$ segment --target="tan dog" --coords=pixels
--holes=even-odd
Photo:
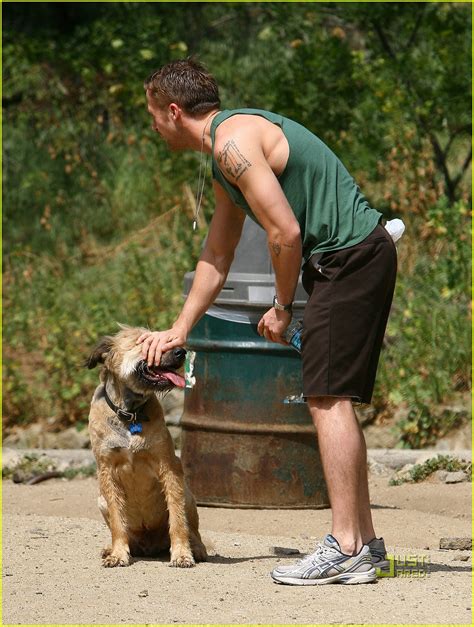
[[[171,566],[190,567],[197,561],[206,561],[207,553],[198,530],[198,515],[193,496],[185,484],[181,462],[175,455],[172,439],[166,426],[157,393],[164,393],[177,385],[183,388],[185,379],[175,371],[183,365],[186,352],[182,347],[164,353],[159,367],[148,367],[141,355],[141,345],[136,344],[137,339],[146,329],[121,326],[121,330],[116,335],[103,337],[85,364],[92,369],[99,363],[104,364],[100,375],[101,381],[93,396],[89,419],[89,429],[93,453],[96,459],[100,494],[99,507],[112,533],[112,546],[103,550],[103,565],[109,567],[130,565],[130,556],[154,556],[170,548]]]

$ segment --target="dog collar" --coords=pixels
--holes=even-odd
[[[140,407],[136,412],[132,412],[122,409],[114,404],[108,395],[104,385],[104,393],[105,399],[108,405],[120,419],[126,421],[130,423],[128,427],[131,434],[141,433],[143,429],[142,422],[145,421],[149,421],[149,417],[143,413],[139,411]]]

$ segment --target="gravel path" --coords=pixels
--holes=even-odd
[[[102,569],[98,553],[110,538],[96,507],[97,484],[95,479],[51,480],[32,486],[3,481],[3,624],[241,624],[378,624],[471,624],[471,557],[468,551],[439,551],[439,539],[446,536],[464,537],[471,535],[470,504],[471,487],[466,483],[448,485],[428,482],[412,485],[388,486],[388,477],[371,475],[371,491],[376,528],[385,538],[390,552],[399,557],[415,556],[429,564],[422,575],[379,579],[375,584],[356,586],[333,585],[329,586],[293,587],[273,584],[268,574],[274,564],[292,561],[296,556],[280,557],[274,554],[274,546],[308,551],[330,528],[330,510],[255,510],[200,507],[202,535],[211,556],[209,562],[188,570],[170,569],[165,560],[137,560],[130,568]]]

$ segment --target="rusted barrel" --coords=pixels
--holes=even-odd
[[[291,348],[268,342],[256,333],[256,323],[270,305],[273,292],[273,277],[265,273],[244,276],[235,270],[235,261],[231,274],[214,307],[207,313],[193,330],[188,340],[187,385],[182,419],[182,445],[181,456],[186,477],[198,504],[236,507],[321,508],[329,505],[317,443],[316,434],[306,405],[301,398],[301,363],[299,354]],[[243,256],[248,260],[245,248],[236,254],[237,264]],[[187,275],[185,282],[185,292],[189,290],[193,275]]]

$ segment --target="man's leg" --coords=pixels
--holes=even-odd
[[[278,583],[294,585],[311,585],[331,583],[354,584],[369,583],[375,580],[377,576],[370,550],[366,543],[374,537],[368,500],[368,489],[362,485],[367,479],[364,466],[366,462],[366,452],[364,440],[349,398],[321,397],[307,397],[311,413],[317,429],[320,452],[331,504],[333,521],[331,535],[326,535],[322,543],[318,544],[315,551],[292,565],[277,566],[271,573],[272,579]]]
[[[317,432],[320,452],[332,511],[332,534],[338,541],[343,552],[347,554],[356,554],[367,543],[375,537],[370,508],[367,474],[367,461],[365,440],[349,398],[321,397],[309,397],[307,401]]]

